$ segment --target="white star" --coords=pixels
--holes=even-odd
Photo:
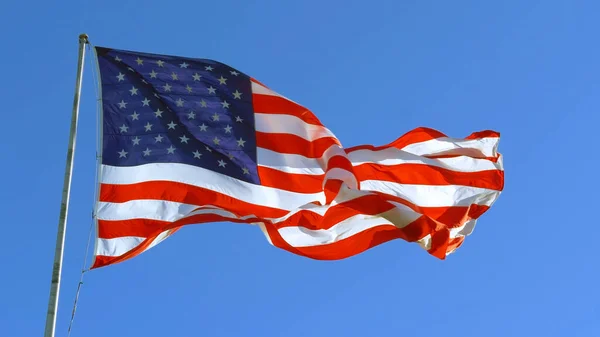
[[[120,109],[121,108],[126,108],[126,105],[129,104],[123,101],[125,100],[122,100],[122,101],[118,103]]]
[[[135,71],[133,68],[129,67],[127,69],[132,72],[136,72]]]
[[[120,62],[123,60],[118,56],[115,56],[114,60],[115,58],[115,61]]]
[[[162,115],[163,111],[162,111],[158,108],[157,107],[157,111],[154,112],[156,117],[162,117]]]
[[[239,123],[243,122],[243,119],[241,117],[237,116],[236,117],[236,122],[240,122]]]
[[[248,169],[246,168],[241,169],[243,170],[243,173],[244,175],[248,174],[249,175],[250,174]]]
[[[133,144],[134,145],[139,145],[140,140],[141,140],[140,138],[136,136],[133,140],[132,138]]]
[[[137,64],[139,65],[143,65],[143,60],[138,57],[136,60]]]
[[[211,86],[208,88],[209,94],[214,94],[216,93],[216,89]]]
[[[160,96],[156,93],[152,94],[157,98],[160,98]]]
[[[225,109],[229,108],[230,104],[226,101],[222,101],[224,102],[221,102],[223,108]]]
[[[188,85],[186,85],[186,89],[188,92],[189,93],[193,92],[192,91],[192,87],[191,87]]]
[[[246,141],[244,140],[242,139],[244,138],[239,138],[241,139],[237,140],[237,145],[240,147],[244,147],[244,145]]]
[[[155,137],[155,141],[156,143],[161,142],[162,142],[163,136],[161,136],[160,134]]]
[[[201,75],[200,75],[197,73],[196,73],[192,76],[194,81],[200,81]]]
[[[156,62],[159,67],[163,67],[164,63],[164,61],[160,60],[159,60]]]
[[[118,152],[119,154],[119,158],[125,158],[128,153],[129,152],[127,152],[123,149],[122,151]]]
[[[234,159],[234,155],[231,153],[229,153],[228,156],[229,159],[232,160]]]
[[[218,79],[221,85],[225,85],[227,80],[227,79],[222,76]]]
[[[119,82],[122,81],[124,81],[124,78],[125,74],[123,74],[120,72],[119,71],[119,75],[116,76]]]
[[[175,148],[171,145],[168,149],[167,147],[168,154],[174,154]]]
[[[217,145],[219,145],[220,141],[216,136],[213,140],[213,142]]]
[[[212,117],[213,121],[219,121],[219,115],[215,112]]]
[[[148,122],[144,127],[145,127],[145,131],[151,131],[151,129],[153,125]]]
[[[183,68],[188,68],[189,64],[186,63],[186,62],[182,62],[184,63],[180,64],[180,67]]]
[[[211,66],[206,66],[205,69],[207,71],[212,71],[213,69],[213,67]]]
[[[212,152],[212,150],[209,146],[205,146],[205,147],[208,152]]]
[[[199,126],[201,131],[205,132],[207,131],[207,127],[203,122],[203,124]]]
[[[226,164],[227,163],[222,160],[219,160],[218,162],[218,166],[221,167],[225,168]]]
[[[131,95],[137,95],[138,93],[138,89],[132,86],[132,89],[128,90],[131,92]]]
[[[156,73],[153,69],[152,72],[150,74],[151,78],[157,78],[157,74],[159,73]]]
[[[176,124],[172,121],[168,124],[166,125],[168,125],[168,129],[176,129],[174,128],[178,125]]]
[[[145,84],[148,84],[148,82],[144,79],[140,80]]]
[[[193,151],[194,157],[195,158],[196,158],[200,159],[202,155],[197,149],[194,153]]]
[[[149,100],[146,98],[142,101],[144,107],[145,106],[149,106],[150,100]]]
[[[195,117],[195,113],[194,111],[190,111],[188,114],[188,119],[194,119]]]
[[[120,128],[120,132],[122,133],[127,132],[129,127],[127,125],[123,124]]]
[[[234,99],[241,99],[241,97],[242,93],[241,93],[237,90],[233,93]]]
[[[139,120],[139,115],[135,110],[134,112],[131,116],[133,121],[134,120]]]
[[[174,80],[178,80],[178,76],[174,71],[171,75],[172,79]]]
[[[167,83],[167,85],[166,83],[163,87],[166,92],[170,92],[172,87],[172,86]]]
[[[207,107],[207,103],[203,100],[202,99],[200,103],[201,107],[205,108]]]
[[[183,107],[184,103],[184,101],[180,98],[178,98],[177,102],[176,100],[176,105],[179,107]]]
[[[189,138],[184,135],[181,137],[179,137],[182,143],[186,143],[187,145]]]
[[[232,127],[228,125],[227,126],[226,128],[225,126],[225,132],[227,133],[231,133],[231,131]]]
[[[149,156],[151,152],[152,151],[148,148],[145,148],[147,149],[143,151],[143,155],[145,156]]]
[[[230,72],[233,76],[237,76],[240,74],[236,71],[230,71]]]

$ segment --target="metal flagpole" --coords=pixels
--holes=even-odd
[[[71,184],[77,128],[82,82],[85,51],[85,46],[88,42],[88,36],[82,33],[79,37],[79,49],[75,91],[71,120],[69,141],[68,146],[60,212],[52,273],[51,284],[45,328],[44,337],[54,337],[59,294],[66,226]]]

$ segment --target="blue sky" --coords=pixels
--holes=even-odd
[[[600,82],[599,3],[592,1],[212,1],[98,1],[28,2],[8,0],[0,12],[2,81],[0,85],[6,119],[2,134],[0,174],[5,177],[1,207],[5,236],[0,250],[5,258],[0,285],[0,332],[7,337],[43,335],[77,60],[77,36],[84,31],[95,45],[125,49],[215,59],[240,69],[311,110],[347,145],[385,144],[417,126],[433,127],[453,137],[463,137],[477,130],[492,129],[500,132],[506,179],[505,190],[495,205],[481,219],[462,247],[445,261],[436,260],[416,245],[395,240],[347,260],[324,262],[299,257],[269,245],[257,227],[224,223],[190,226],[134,260],[86,273],[72,336],[412,336],[600,336],[600,276],[596,240],[600,235],[595,209],[598,195],[596,148]],[[84,255],[94,196],[96,96],[90,56],[86,67],[56,336],[65,336]]]

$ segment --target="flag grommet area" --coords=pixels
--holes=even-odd
[[[473,230],[476,222],[496,201],[504,187],[502,156],[498,151],[499,133],[491,130],[476,132],[464,138],[452,138],[436,130],[423,127],[409,131],[391,143],[383,146],[364,145],[345,148],[331,131],[308,109],[276,92],[240,70],[213,60],[94,47],[99,68],[102,106],[101,138],[102,157],[96,209],[97,231],[93,268],[115,264],[134,257],[155,246],[186,225],[223,221],[258,224],[270,244],[295,254],[321,260],[344,259],[394,239],[417,243],[433,256],[443,259],[458,248]]]

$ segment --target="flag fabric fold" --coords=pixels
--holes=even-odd
[[[504,176],[502,157],[498,151],[499,133],[489,130],[474,133],[464,138],[451,138],[431,128],[416,128],[385,146],[365,145],[345,148],[332,132],[308,109],[274,91],[248,75],[218,61],[95,47],[100,77],[102,108],[102,156],[99,179],[99,197],[96,208],[97,234],[92,269],[125,261],[155,246],[185,225],[224,221],[258,225],[272,245],[309,258],[327,260],[347,258],[395,238],[417,243],[432,255],[442,259],[457,249],[472,231],[478,218],[490,208],[503,190]]]

